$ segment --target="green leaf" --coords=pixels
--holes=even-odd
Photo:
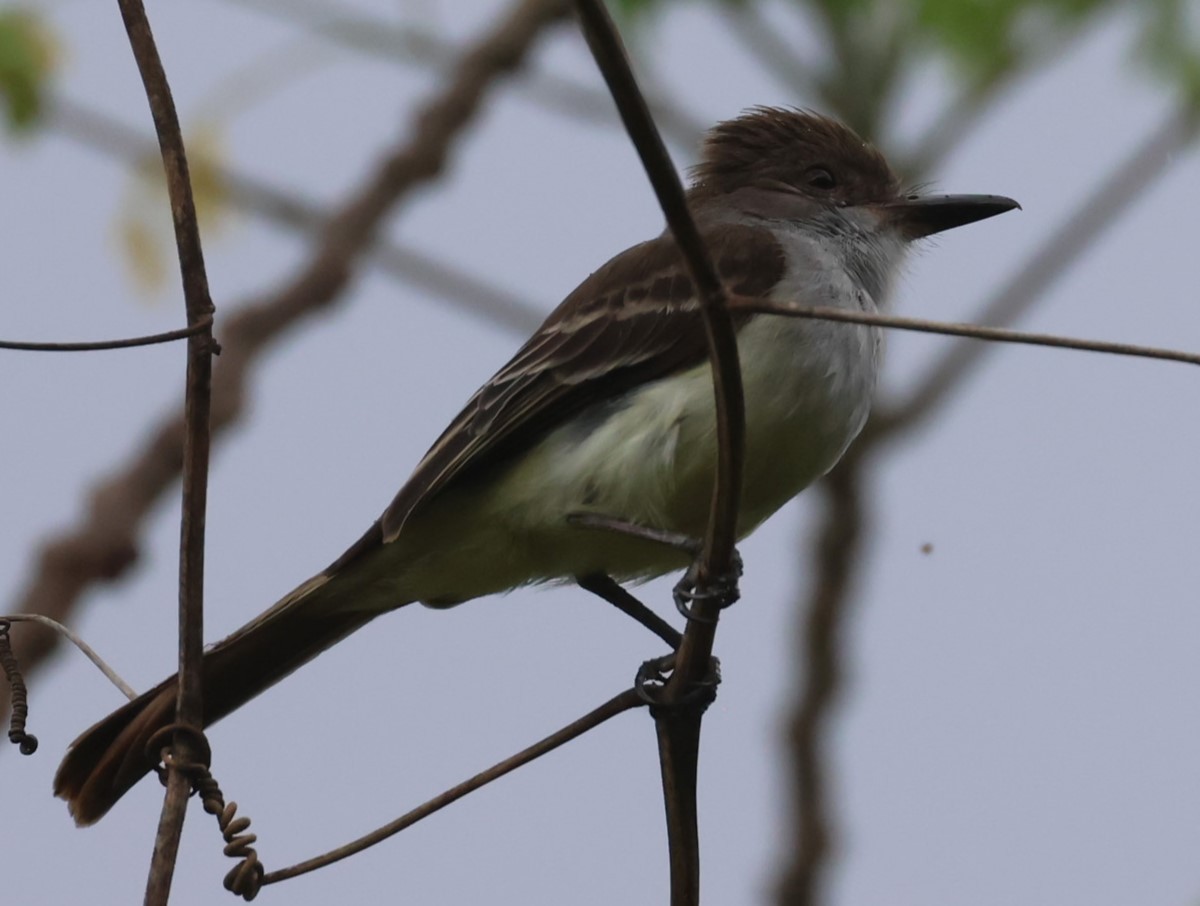
[[[645,18],[652,13],[666,5],[666,0],[608,0],[611,11],[615,19],[619,21],[630,22]]]
[[[1141,10],[1146,19],[1137,54],[1153,72],[1173,85],[1194,111],[1200,112],[1200,12],[1181,0],[1159,0],[1146,4]]]
[[[46,84],[54,64],[54,43],[48,30],[39,18],[29,11],[12,8],[0,11],[0,95],[4,99],[9,127],[15,130],[27,129],[35,123],[41,110]]]
[[[922,30],[949,55],[955,65],[981,85],[1017,68],[1039,51],[1054,47],[1096,15],[1116,5],[1115,0],[914,0],[919,6],[918,20]],[[1142,1],[1141,6],[1153,5],[1157,0]]]

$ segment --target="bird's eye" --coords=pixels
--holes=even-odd
[[[836,187],[836,181],[832,173],[827,169],[823,167],[814,167],[809,170],[806,175],[806,180],[809,186],[822,190],[831,190]]]

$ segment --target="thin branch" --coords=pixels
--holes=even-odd
[[[438,795],[390,823],[350,843],[324,854],[289,867],[268,873],[261,881],[264,885],[286,880],[332,864],[364,850],[394,835],[480,788],[535,760],[624,712],[645,704],[634,689],[622,693],[560,730],[520,752]]]
[[[918,180],[937,169],[973,131],[1018,79],[1027,82],[1053,62],[1061,60],[1075,48],[1090,31],[1083,25],[1090,20],[1084,17],[1063,33],[1048,32],[1043,43],[1021,48],[1005,69],[961,90],[922,133],[921,137],[903,157],[899,171],[911,179]]]
[[[584,34],[640,157],[701,300],[713,369],[719,448],[717,479],[702,561],[705,575],[724,574],[731,566],[741,482],[744,412],[736,340],[725,292],[687,206],[685,192],[635,80],[619,36],[603,5],[597,0],[578,0],[577,6]]]
[[[64,342],[0,341],[0,349],[45,352],[79,352],[113,350],[161,344],[192,337],[210,330],[213,324],[210,317],[189,327],[147,336],[104,341]]]
[[[457,46],[433,30],[409,23],[400,24],[367,14],[346,4],[295,0],[225,0],[238,6],[254,10],[308,31],[323,39],[394,64],[443,69],[456,57]],[[592,86],[546,72],[533,72],[522,79],[522,93],[546,110],[574,121],[608,126],[616,123],[609,94]],[[694,154],[705,128],[676,101],[659,92],[647,96],[647,102],[664,133],[682,151]]]
[[[266,349],[283,338],[307,318],[335,304],[347,286],[356,262],[372,243],[376,229],[393,207],[416,187],[436,177],[447,160],[456,137],[479,109],[487,88],[501,76],[519,66],[541,33],[567,13],[566,0],[523,0],[464,54],[460,64],[419,115],[414,135],[391,152],[328,220],[319,244],[305,266],[273,294],[245,305],[224,323],[221,361],[214,374],[212,430],[219,436],[237,421],[245,406],[251,376]],[[46,543],[13,611],[45,614],[64,621],[80,597],[95,582],[120,578],[137,559],[137,534],[143,519],[179,475],[182,462],[183,418],[175,413],[153,429],[147,443],[93,492],[84,521]],[[19,653],[27,670],[52,650],[54,637],[33,638]]]
[[[160,147],[170,203],[189,325],[207,324],[205,332],[189,337],[185,391],[179,584],[179,685],[175,720],[183,729],[202,730],[203,584],[212,379],[212,317],[213,313],[182,133],[166,75],[141,0],[118,0],[130,45],[143,82]],[[145,901],[148,906],[167,904],[192,780],[172,760],[147,883]],[[177,760],[186,763],[199,758],[192,736],[176,730],[170,747]]]
[[[923,132],[919,141],[901,160],[897,170],[910,180],[920,180],[938,167],[992,109],[994,104],[1011,82],[1011,78],[995,77],[985,84],[964,89],[941,111],[937,119]]]
[[[736,341],[725,293],[687,206],[684,190],[639,90],[617,32],[601,0],[577,0],[582,30],[637,150],[701,300],[714,381],[718,445],[715,483],[704,546],[694,577],[696,619],[690,619],[674,662],[674,670],[661,695],[665,707],[654,710],[668,828],[673,906],[693,906],[699,902],[699,844],[695,797],[699,739],[704,705],[684,707],[685,700],[709,672],[717,619],[721,606],[736,596],[731,587],[719,584],[732,572],[742,474],[744,437],[744,404]]]
[[[75,632],[60,622],[39,614],[15,614],[0,616],[0,621],[21,622],[33,622],[49,628],[59,634],[77,647],[127,699],[131,700],[137,697],[137,692],[121,678],[111,666],[99,656],[97,652]]]
[[[736,4],[720,3],[717,7],[725,24],[750,53],[754,60],[774,77],[786,91],[794,96],[814,95],[819,89],[819,75],[799,57],[774,25],[765,20],[760,6],[750,3],[740,3]]]
[[[1038,302],[1049,287],[1069,270],[1107,228],[1117,221],[1167,170],[1178,150],[1194,140],[1197,123],[1187,110],[1175,111],[1093,190],[1089,196],[1048,240],[1041,243],[1028,262],[1014,270],[1013,278],[983,307],[976,321],[1004,325],[1018,319]],[[940,358],[906,400],[874,415],[868,426],[868,437],[893,433],[910,428],[929,417],[981,362],[987,347],[964,343],[956,345]],[[1182,355],[1170,357],[1189,362]]]
[[[789,740],[794,755],[797,837],[799,842],[781,880],[776,902],[790,906],[819,904],[829,857],[834,845],[834,830],[828,803],[828,755],[825,749],[829,722],[837,702],[842,674],[841,628],[848,622],[852,580],[870,522],[859,490],[866,462],[881,440],[928,417],[958,387],[981,355],[981,347],[963,342],[950,351],[904,407],[874,415],[868,429],[821,487],[827,494],[827,509],[819,533],[806,621],[798,639],[797,662],[802,664],[801,693],[789,724]],[[1115,219],[1165,171],[1168,155],[1190,139],[1186,116],[1175,117],[1096,190],[1081,210],[1068,219],[1067,224],[985,309],[979,320],[1010,322],[1035,302],[1053,277],[1067,268],[1110,221]],[[1132,351],[1119,344],[1060,343],[1059,338],[1009,332],[1012,339],[1122,354]],[[1133,354],[1196,363],[1196,355],[1135,347]],[[982,336],[974,327],[963,336],[1006,341],[1010,336]]]
[[[1200,365],[1200,353],[1123,343],[1091,340],[971,324],[938,321],[817,306],[798,306],[746,297],[735,297],[732,301],[734,309],[784,316],[869,325],[914,332],[963,337],[986,341],[1093,352],[1127,357],[1144,358]]]
[[[834,834],[831,811],[827,799],[829,784],[826,749],[829,723],[839,696],[843,674],[842,631],[848,621],[853,581],[860,561],[865,528],[859,487],[863,458],[853,455],[854,449],[820,485],[826,496],[826,511],[815,545],[814,570],[805,619],[797,634],[795,659],[803,676],[801,690],[788,724],[787,737],[792,756],[795,835],[796,842],[775,899],[782,906],[815,906],[822,901],[822,888]]]
[[[524,338],[543,320],[544,312],[522,299],[429,254],[378,239],[366,253],[370,262],[387,274],[445,299],[448,304],[483,318]],[[211,161],[204,164],[221,186],[230,206],[282,227],[305,234],[319,233],[326,225],[331,215],[314,201],[274,187],[261,180]],[[61,134],[132,165],[155,151],[153,142],[143,137],[138,131],[101,112],[59,96],[51,105],[47,123]]]

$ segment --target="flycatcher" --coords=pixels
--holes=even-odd
[[[432,447],[379,519],[334,563],[205,653],[203,667],[204,723],[214,723],[376,616],[415,601],[441,608],[522,585],[603,575],[622,581],[655,577],[687,565],[687,554],[652,541],[579,527],[568,517],[587,512],[700,538],[706,528],[717,450],[713,386],[699,301],[674,238],[667,232],[618,254],[571,293],[506,365],[475,394]],[[745,475],[738,534],[744,536],[836,463],[865,423],[876,383],[882,340],[879,328],[739,311],[738,298],[877,312],[912,240],[1011,210],[1017,202],[998,196],[917,196],[905,193],[883,156],[842,124],[809,112],[759,107],[708,132],[688,195],[691,209],[732,302],[745,392]],[[174,676],[111,714],[75,740],[58,771],[54,788],[81,826],[98,821],[158,760],[145,750],[148,739],[174,719],[177,682]]]

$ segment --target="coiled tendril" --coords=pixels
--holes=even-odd
[[[253,846],[257,839],[254,833],[245,833],[252,821],[246,817],[236,817],[237,807],[236,801],[226,804],[223,793],[209,769],[211,750],[206,738],[201,731],[183,724],[171,724],[157,731],[148,742],[146,747],[149,757],[154,758],[156,752],[162,764],[154,768],[164,784],[170,767],[182,771],[191,783],[193,792],[199,794],[204,811],[215,816],[225,841],[224,854],[228,857],[242,860],[225,875],[224,888],[247,901],[254,900],[261,888],[265,871]],[[176,759],[169,741],[178,732],[188,734],[200,759],[196,761],[182,762]]]

